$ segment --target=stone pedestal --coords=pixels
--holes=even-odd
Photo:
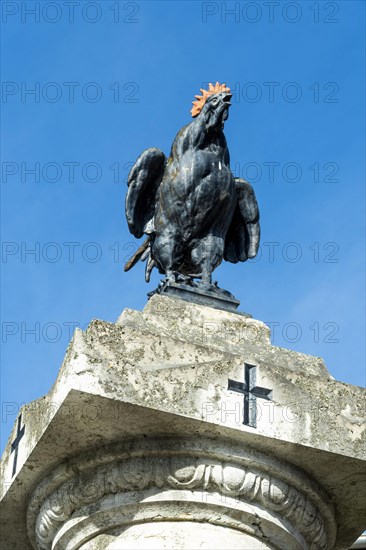
[[[268,326],[249,317],[156,295],[151,299],[143,312],[125,310],[116,324],[94,320],[84,333],[77,329],[55,384],[46,396],[23,407],[20,421],[16,422],[2,459],[2,540],[8,550],[49,550],[196,549],[347,550],[365,528],[365,470],[362,389],[332,380],[322,360],[271,345]],[[252,391],[244,402],[245,385],[245,380]],[[13,476],[15,448],[18,454]]]

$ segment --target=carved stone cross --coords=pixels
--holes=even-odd
[[[255,428],[257,427],[256,421],[257,419],[257,408],[256,399],[260,398],[272,401],[272,390],[256,386],[256,366],[244,363],[244,382],[234,381],[230,379],[228,381],[228,390],[240,393],[244,395],[244,413],[243,424]]]
[[[15,475],[17,467],[18,449],[19,444],[21,440],[24,435],[25,430],[25,426],[21,427],[20,429],[22,416],[21,413],[18,418],[17,431],[16,437],[14,441],[12,442],[11,447],[11,453],[15,452],[14,453],[14,456],[12,473],[12,477]]]

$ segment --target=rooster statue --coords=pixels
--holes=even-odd
[[[168,159],[159,148],[149,148],[140,155],[129,174],[126,201],[126,215],[130,232],[137,238],[147,235],[145,241],[125,266],[125,272],[133,267],[139,260],[146,261],[146,282],[150,280],[151,271],[155,267],[166,276],[165,283],[178,282],[198,288],[204,292],[225,292],[212,282],[212,272],[224,260],[235,263],[255,257],[258,249],[260,234],[258,206],[252,186],[244,180],[234,177],[230,169],[229,151],[223,131],[224,123],[228,118],[231,96],[229,87],[218,83],[209,85],[208,90],[201,90],[202,96],[196,95],[191,113],[194,120],[179,131],[173,143]]]

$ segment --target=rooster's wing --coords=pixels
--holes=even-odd
[[[130,232],[137,238],[142,237],[146,225],[154,215],[155,211],[155,206],[156,194],[164,173],[166,158],[163,152],[157,148],[149,148],[140,155],[130,172],[128,179],[128,191],[126,197],[126,216]]]
[[[259,210],[256,198],[252,186],[246,181],[240,178],[235,178],[235,182],[237,195],[237,205],[232,220],[231,224],[227,233],[225,242],[224,259],[232,263],[243,262],[256,256],[258,250],[260,237]]]

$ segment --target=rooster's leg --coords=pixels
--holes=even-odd
[[[202,274],[201,285],[207,288],[212,287],[212,272],[221,262],[223,258],[224,244],[224,239],[216,235],[209,234],[197,243],[191,254],[192,261]]]
[[[201,280],[202,284],[207,285],[211,285],[212,283],[212,272],[211,272],[207,269],[203,268],[202,272],[202,276]]]
[[[177,237],[171,232],[171,233],[159,235],[155,238],[152,249],[152,257],[154,258],[164,271],[167,279],[175,281],[175,272],[179,271],[179,268],[182,263],[183,253],[183,248]]]

